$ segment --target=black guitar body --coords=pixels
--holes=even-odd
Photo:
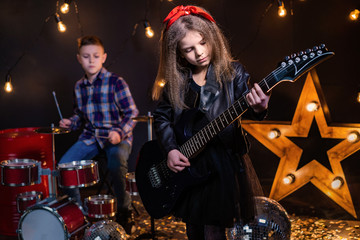
[[[141,197],[144,206],[147,212],[154,218],[160,218],[170,214],[175,205],[177,200],[180,196],[184,189],[193,185],[198,184],[206,180],[208,176],[199,176],[193,168],[189,167],[178,173],[173,172],[169,169],[164,169],[166,163],[166,159],[156,139],[151,141],[147,142],[141,148],[135,174],[137,187]],[[159,169],[155,168],[156,165]]]

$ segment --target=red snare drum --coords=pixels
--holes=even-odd
[[[64,188],[68,188],[85,187],[91,186],[99,182],[99,178],[98,165],[96,161],[90,160],[82,160],[80,161],[75,161],[67,163],[63,163],[58,165],[59,174],[60,174],[59,186]]]
[[[40,177],[40,162],[32,159],[13,159],[11,160],[5,160],[0,163],[1,173],[1,183],[2,185],[14,187],[27,186],[40,183],[41,178]]]
[[[126,178],[127,179],[126,186],[127,191],[131,194],[129,195],[135,196],[139,195],[138,189],[137,188],[135,176],[135,172],[129,172],[131,173],[127,173]]]
[[[55,200],[48,198],[29,208],[20,218],[18,231],[19,239],[26,240],[37,240],[42,239],[61,240],[65,240],[81,235],[89,224],[86,220],[82,210],[75,202],[68,197],[64,196]]]
[[[38,202],[42,199],[43,192],[31,191],[29,192],[25,192],[18,194],[16,199],[17,203],[17,209],[20,214],[21,214],[29,207],[36,204]]]
[[[88,217],[93,218],[106,218],[115,216],[117,209],[116,203],[116,199],[112,196],[108,195],[103,195],[99,194],[99,195],[90,196],[84,200],[85,204],[85,208],[87,209],[87,213]]]

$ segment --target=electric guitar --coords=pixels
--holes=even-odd
[[[156,140],[147,142],[143,145],[140,151],[135,174],[137,187],[144,206],[149,215],[154,218],[161,218],[170,214],[183,190],[187,187],[202,181],[204,177],[199,175],[190,167],[185,168],[182,172],[175,173],[167,167],[167,160]],[[275,70],[258,83],[264,92],[268,92],[279,83],[283,81],[289,81],[293,82],[316,66],[334,55],[334,53],[327,50],[324,44],[286,57]],[[241,116],[249,107],[244,95],[237,100],[226,110],[190,138],[180,147],[179,151],[189,159],[193,157],[202,150],[207,143],[214,137]]]

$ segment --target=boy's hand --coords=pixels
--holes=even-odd
[[[110,131],[108,136],[109,138],[109,140],[108,140],[111,144],[115,145],[119,143],[120,143],[121,139],[121,138],[118,132],[114,131]]]
[[[62,129],[63,128],[69,129],[71,125],[71,121],[69,119],[63,118],[64,119],[60,120],[59,125]]]

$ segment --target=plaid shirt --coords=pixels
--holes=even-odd
[[[132,131],[136,123],[131,118],[138,116],[138,110],[132,97],[128,86],[124,79],[102,68],[98,75],[91,84],[85,76],[76,82],[74,90],[74,115],[70,119],[72,123],[71,130],[77,130],[85,123],[83,131],[78,138],[88,145],[97,141],[102,149],[109,140],[97,136],[107,137],[110,131],[115,131],[119,133],[122,141],[127,141],[131,147],[133,138]]]

